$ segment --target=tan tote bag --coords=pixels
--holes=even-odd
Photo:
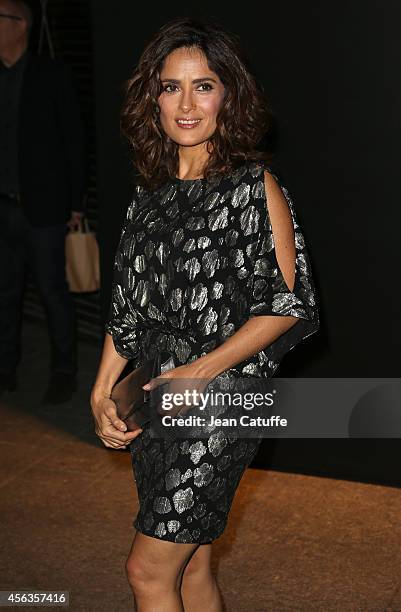
[[[71,230],[67,233],[65,242],[66,264],[66,275],[70,290],[72,292],[80,293],[97,291],[100,287],[100,279],[99,248],[95,233],[90,230],[86,217],[84,220],[84,227],[81,221],[77,230]]]

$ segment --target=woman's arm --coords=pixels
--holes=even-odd
[[[95,381],[92,388],[90,400],[92,413],[95,421],[95,429],[96,433],[102,440],[105,445],[114,448],[125,448],[142,430],[125,433],[127,428],[125,423],[118,417],[115,403],[110,398],[111,392],[114,385],[127,363],[127,359],[119,355],[115,348],[112,336],[106,332],[100,363]]]
[[[252,356],[272,343],[280,336],[298,322],[299,318],[291,316],[255,316],[247,321],[231,336],[220,346],[193,362],[194,368],[197,368],[196,377],[203,378],[213,378],[227,369],[232,367]]]
[[[91,393],[91,399],[95,401],[105,397],[109,398],[114,385],[127,364],[127,360],[118,354],[115,348],[112,336],[108,333],[106,333],[104,343],[103,350],[96,378]]]
[[[121,273],[120,261],[122,252],[126,243],[130,238],[129,230],[136,201],[134,197],[128,207],[121,230],[119,242],[114,258],[113,273],[112,296],[106,330],[102,354],[95,381],[91,391],[90,403],[95,422],[95,432],[102,440],[105,445],[115,448],[125,448],[124,444],[128,443],[139,434],[141,430],[125,433],[128,427],[117,415],[116,405],[110,398],[112,389],[129,360],[129,353],[125,351],[125,347],[120,332],[121,301],[126,302],[122,296],[125,292],[125,288]]]

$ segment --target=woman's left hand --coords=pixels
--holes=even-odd
[[[197,407],[201,408],[204,403],[202,396],[204,390],[214,377],[206,377],[205,373],[200,369],[196,361],[191,363],[179,366],[167,371],[152,379],[142,387],[144,389],[151,392],[161,385],[166,385],[162,395],[160,406],[158,406],[158,410],[159,414],[163,414],[168,411],[168,414],[174,416],[178,414],[183,415],[191,408]]]

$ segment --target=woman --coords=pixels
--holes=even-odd
[[[137,530],[125,568],[139,611],[222,610],[217,586],[210,569],[211,543],[223,532],[234,495],[242,475],[258,450],[259,440],[225,436],[224,431],[214,430],[209,439],[170,440],[153,437],[148,426],[136,433],[126,432],[109,394],[129,359],[135,368],[163,349],[173,355],[177,366],[162,377],[214,380],[217,376],[271,378],[285,353],[320,327],[309,259],[290,195],[266,163],[268,158],[256,149],[269,124],[266,101],[239,50],[236,38],[214,24],[178,18],[161,28],[147,46],[129,83],[122,115],[122,129],[132,145],[133,159],[141,177],[125,219],[115,259],[113,293],[102,358],[90,399],[98,436],[108,448],[130,448],[140,506],[134,525]]]

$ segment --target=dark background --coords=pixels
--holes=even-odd
[[[400,294],[398,281],[400,206],[399,158],[401,93],[399,29],[401,5],[397,0],[316,1],[307,3],[285,0],[236,7],[232,2],[202,2],[198,9],[183,11],[181,3],[172,1],[155,9],[154,4],[123,1],[113,4],[93,1],[89,5],[95,123],[94,145],[102,272],[101,312],[104,321],[109,306],[113,257],[125,212],[132,196],[132,174],[126,148],[119,133],[119,115],[122,99],[122,89],[151,34],[174,16],[211,16],[239,34],[269,98],[277,121],[278,135],[274,162],[292,195],[308,245],[320,300],[321,330],[288,354],[277,375],[311,377],[399,377],[400,329]],[[261,467],[400,485],[401,446],[398,439],[288,439],[265,441],[254,465]]]

